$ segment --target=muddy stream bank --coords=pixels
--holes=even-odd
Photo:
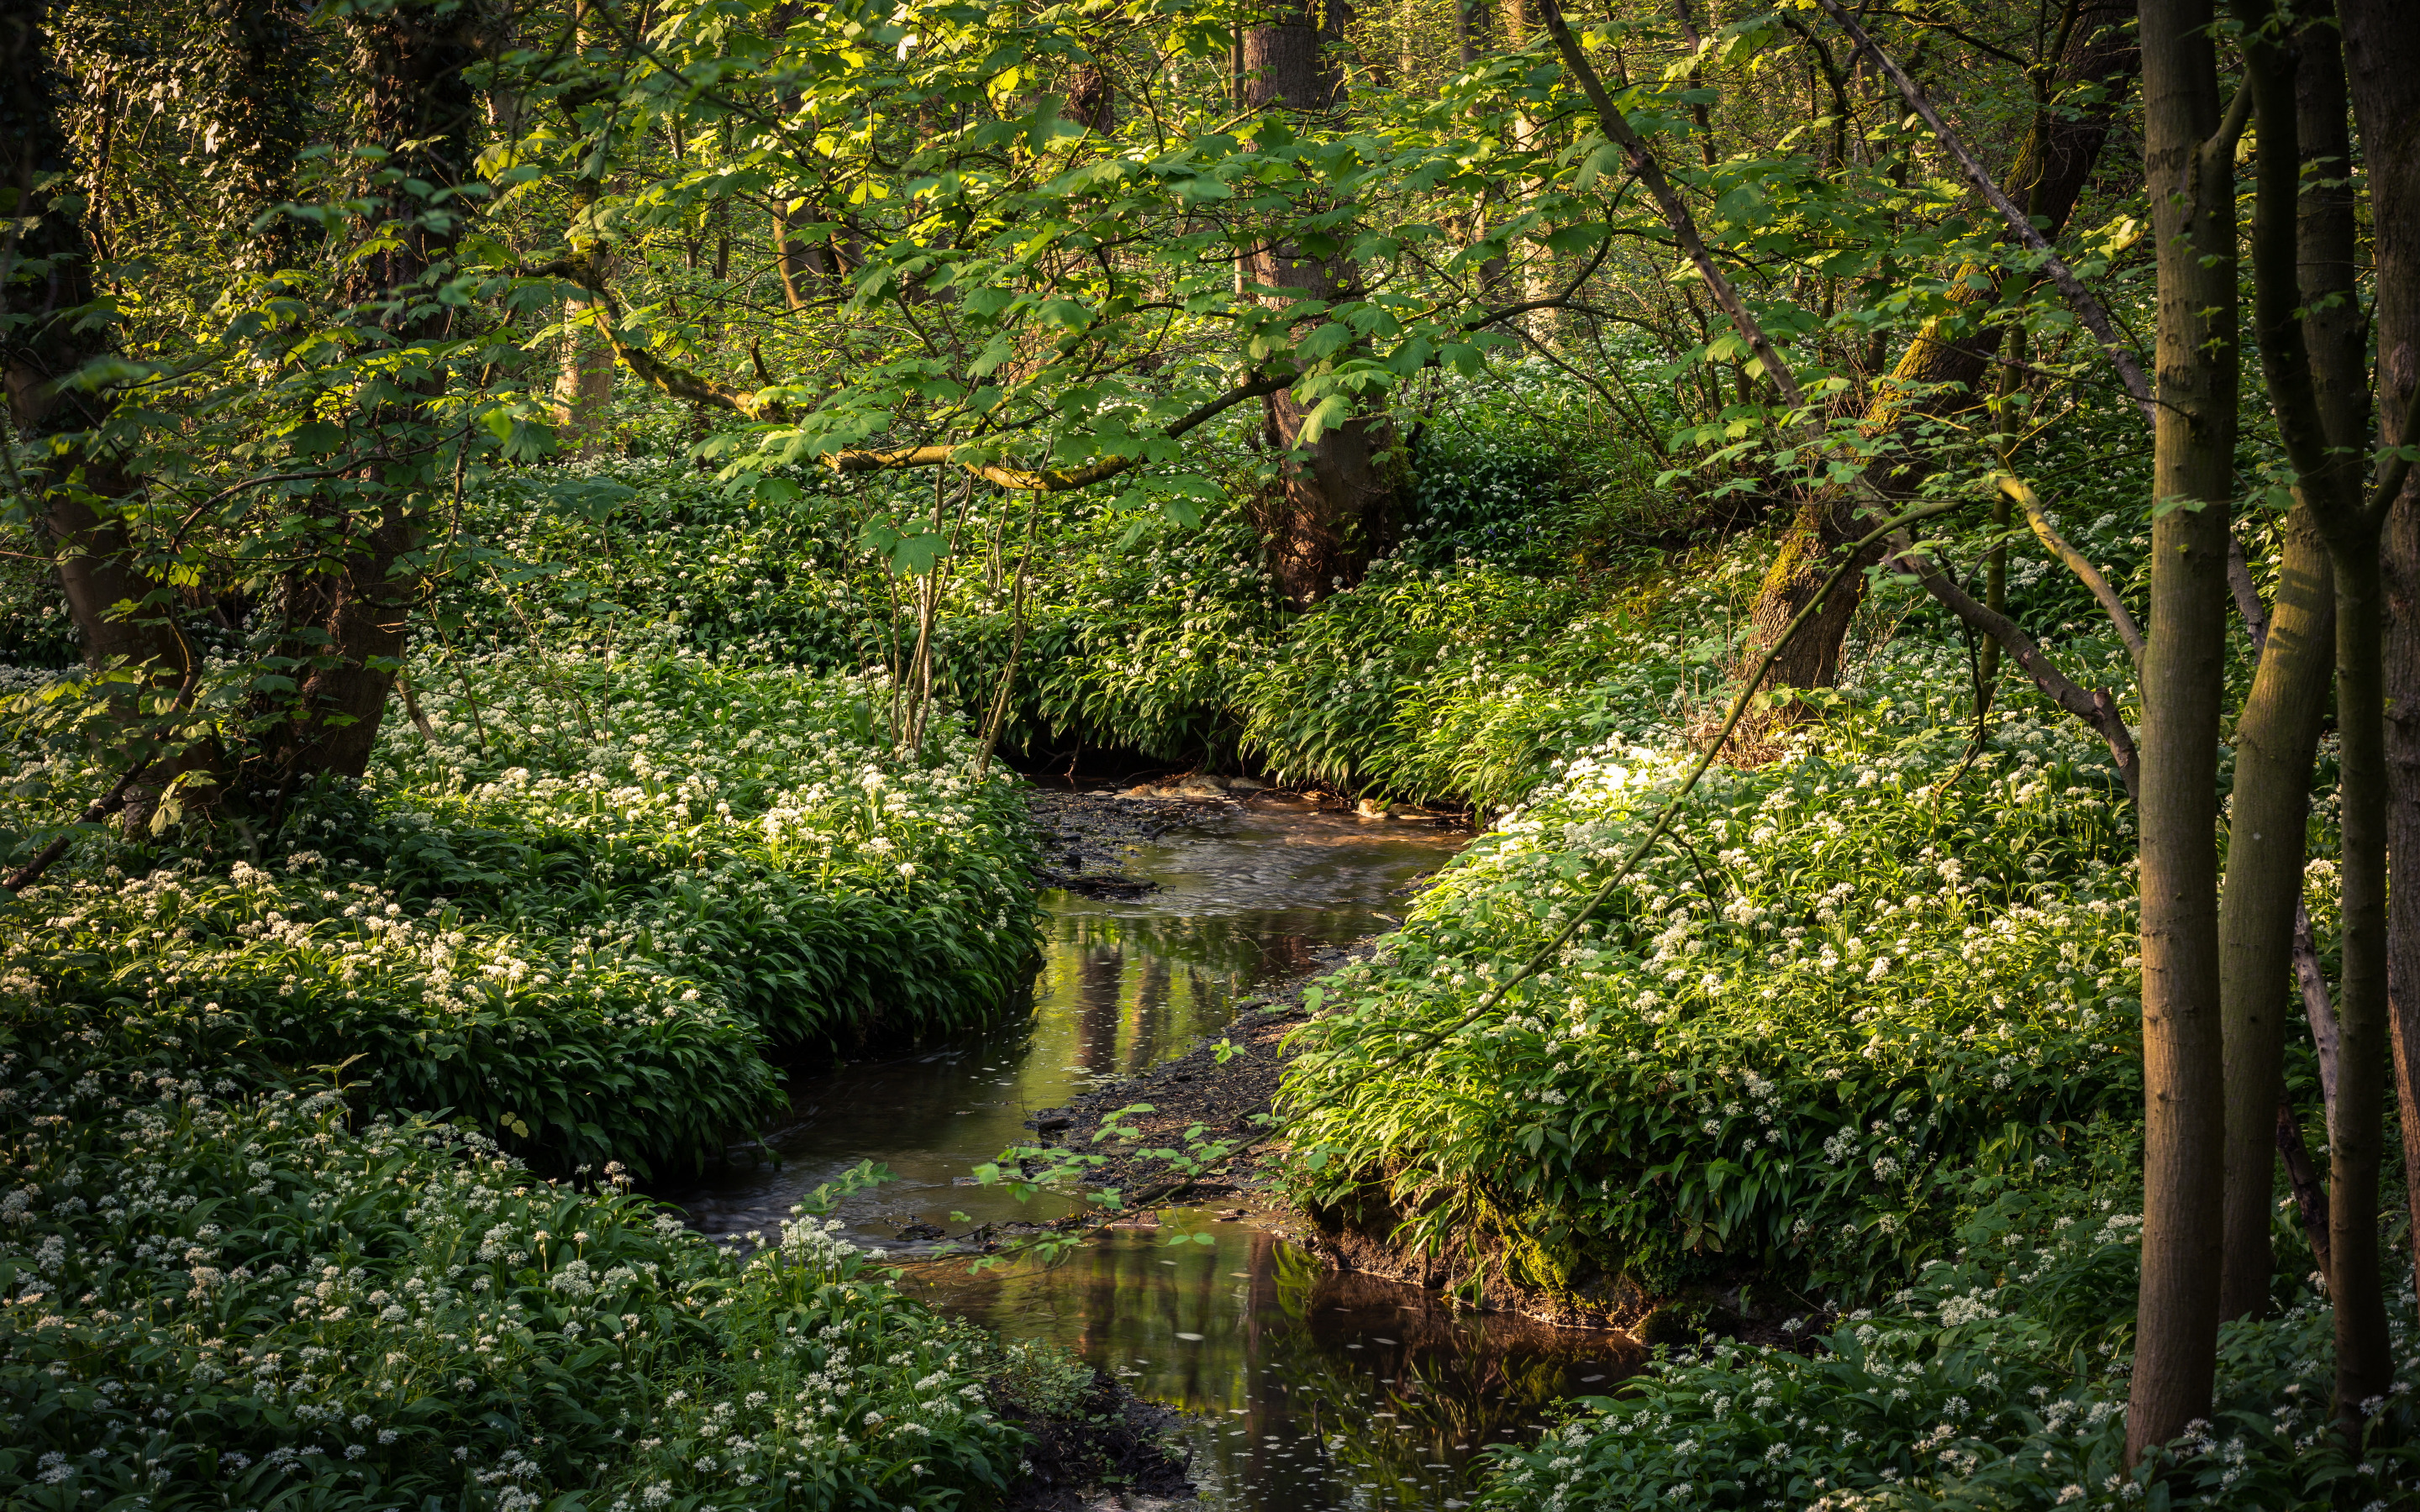
[[[1050,836],[1044,954],[1030,1010],[943,1047],[795,1080],[789,1117],[765,1137],[763,1159],[738,1161],[675,1199],[710,1235],[772,1230],[799,1196],[870,1159],[894,1179],[846,1199],[838,1211],[853,1242],[885,1251],[922,1296],[1013,1338],[1046,1338],[1070,1347],[1143,1400],[1172,1409],[1199,1506],[1222,1512],[1462,1506],[1481,1447],[1531,1436],[1555,1398],[1606,1390],[1637,1363],[1623,1335],[1451,1309],[1434,1292],[1330,1267],[1289,1235],[1301,1226],[1257,1194],[1247,1171],[1145,1221],[1108,1229],[1053,1266],[1026,1259],[970,1274],[968,1256],[945,1252],[950,1237],[1062,1217],[1068,1206],[973,1184],[970,1171],[1077,1111],[1181,1091],[1189,1117],[1241,1123],[1271,1080],[1291,988],[1400,918],[1414,883],[1447,861],[1467,836],[1423,815],[1369,818],[1282,793],[1254,793],[1236,801],[1134,802],[1094,793],[1038,790],[1036,815]],[[1232,1031],[1258,1052],[1220,1072],[1185,1055]]]

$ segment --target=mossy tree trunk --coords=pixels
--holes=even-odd
[[[176,625],[177,594],[143,569],[121,511],[144,486],[116,451],[94,440],[118,402],[115,391],[68,381],[116,349],[110,321],[95,314],[94,247],[70,196],[78,178],[58,106],[69,81],[56,66],[45,24],[52,8],[39,0],[0,2],[0,181],[30,196],[0,255],[0,357],[14,440],[38,444],[25,483],[89,671],[131,670],[134,677],[113,701],[130,763],[153,766],[123,794],[129,814],[138,819],[177,772],[215,768],[215,747],[172,741],[158,717],[194,670],[194,655]]]
[[[2222,1012],[2228,1105],[2222,1318],[2252,1317],[2266,1308],[2273,1262],[2271,1242],[2286,1018],[2293,1005],[2291,954],[2296,908],[2302,898],[2310,779],[2335,656],[2334,576],[2312,490],[2319,479],[2300,486],[2284,529],[2284,549],[2267,640],[2239,720],[2221,914]],[[2257,268],[2255,278],[2287,277],[2301,303],[2309,378],[2329,446],[2344,456],[2359,455],[2369,442],[2363,323],[2355,296],[2357,236],[2341,51],[2333,21],[2315,20],[2302,27],[2290,70],[2291,103],[2262,98],[2260,161],[2263,171],[2300,174],[2299,201],[2291,182],[2257,200],[2255,238],[2294,259],[2286,273]],[[2267,123],[2270,110],[2295,113],[2293,160],[2280,158],[2286,145]]]
[[[354,15],[347,23],[367,134],[394,151],[382,167],[399,176],[374,186],[397,231],[352,264],[347,296],[360,313],[366,338],[391,346],[442,342],[452,335],[452,307],[431,297],[430,277],[442,272],[460,225],[461,201],[422,206],[403,178],[450,190],[468,181],[477,101],[463,71],[477,61],[477,7],[450,0],[405,0],[389,9]],[[386,469],[374,469],[354,496],[340,546],[316,564],[287,574],[277,606],[289,650],[302,666],[293,707],[268,751],[267,781],[282,790],[322,772],[358,778],[365,772],[406,644],[408,622],[419,590],[411,574],[429,501],[427,479],[396,485]],[[362,417],[369,424],[406,431],[426,422],[407,401]],[[444,380],[433,373],[421,386],[427,394]]]

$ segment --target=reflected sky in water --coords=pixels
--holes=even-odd
[[[1048,894],[1044,958],[1029,1013],[925,1054],[797,1079],[787,1125],[768,1139],[780,1163],[721,1171],[676,1199],[706,1233],[772,1230],[800,1195],[871,1158],[895,1178],[840,1208],[853,1242],[892,1250],[917,1290],[1010,1336],[1053,1338],[1122,1376],[1137,1394],[1201,1416],[1187,1430],[1203,1505],[1233,1512],[1459,1505],[1479,1447],[1529,1434],[1543,1406],[1560,1395],[1605,1390],[1628,1368],[1620,1335],[1557,1330],[1513,1319],[1457,1316],[1419,1289],[1326,1272],[1308,1253],[1251,1226],[1175,1212],[1166,1227],[1113,1229],[1050,1268],[1028,1262],[975,1274],[898,1232],[917,1221],[959,1234],[977,1223],[1055,1217],[1065,1208],[970,1184],[970,1170],[1033,1134],[1025,1120],[1109,1079],[1143,1071],[1225,1027],[1239,999],[1317,968],[1316,951],[1379,933],[1402,916],[1411,884],[1447,860],[1466,837],[1435,826],[1327,812],[1289,797],[1260,797],[1246,807],[1202,810],[1130,852],[1125,870],[1160,887],[1128,901]]]

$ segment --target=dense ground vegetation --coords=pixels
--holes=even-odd
[[[366,782],[297,795],[272,835],[226,831],[168,844],[100,843],[8,903],[0,1042],[12,1142],[0,1283],[9,1304],[0,1475],[26,1504],[306,1495],[334,1504],[396,1505],[433,1496],[533,1507],[575,1490],[605,1504],[941,1504],[1014,1481],[1021,1436],[997,1414],[1002,1392],[1063,1366],[1008,1354],[910,1303],[809,1213],[751,1253],[718,1250],[627,1190],[635,1174],[680,1175],[779,1104],[779,1065],[830,1048],[934,1033],[998,1010],[1029,974],[1033,941],[1022,818],[1003,770],[978,776],[965,732],[953,725],[907,760],[876,733],[883,689],[864,678],[728,667],[672,651],[606,661],[574,646],[546,656],[431,659],[428,687],[390,723]],[[34,807],[78,775],[72,747],[18,766],[15,802]]]
[[[711,1247],[629,1189],[694,1169],[775,1108],[789,1067],[957,1031],[1015,1006],[1032,970],[1034,858],[1013,771],[1095,751],[1460,808],[1481,832],[1368,961],[1325,983],[1280,1101],[1290,1194],[1396,1249],[1480,1255],[1536,1293],[1655,1305],[1675,1345],[1650,1379],[1497,1464],[1501,1506],[2405,1505],[2415,1494],[2420,1084],[2420,21],[2386,0],[1560,8],[1553,0],[1330,6],[698,3],[0,0],[0,365],[7,367],[0,759],[0,1492],[47,1507],[980,1505],[1016,1479],[1011,1409],[1048,1415],[1090,1389],[1064,1362],[942,1322],[805,1212],[748,1252]]]

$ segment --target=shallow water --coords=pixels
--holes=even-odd
[[[1175,1211],[1162,1227],[1113,1228],[1049,1268],[1029,1261],[979,1273],[899,1232],[915,1223],[959,1234],[981,1223],[1057,1217],[1063,1207],[970,1184],[970,1170],[1034,1136],[1025,1120],[1108,1080],[1140,1072],[1219,1031],[1254,990],[1307,973],[1337,948],[1391,926],[1416,879],[1444,863],[1464,837],[1432,825],[1360,818],[1265,795],[1243,807],[1205,810],[1131,850],[1123,870],[1160,887],[1130,901],[1048,894],[1044,959],[1028,1015],[921,1056],[844,1068],[794,1084],[792,1119],[767,1140],[780,1163],[727,1170],[678,1199],[703,1232],[772,1231],[799,1196],[869,1158],[894,1179],[839,1206],[851,1241],[893,1252],[914,1289],[1011,1337],[1051,1338],[1121,1376],[1139,1396],[1199,1415],[1186,1430],[1202,1506],[1224,1512],[1460,1506],[1479,1447],[1530,1434],[1544,1404],[1568,1394],[1605,1390],[1631,1366],[1618,1336],[1452,1312],[1421,1289],[1326,1272],[1308,1252],[1248,1223]]]

